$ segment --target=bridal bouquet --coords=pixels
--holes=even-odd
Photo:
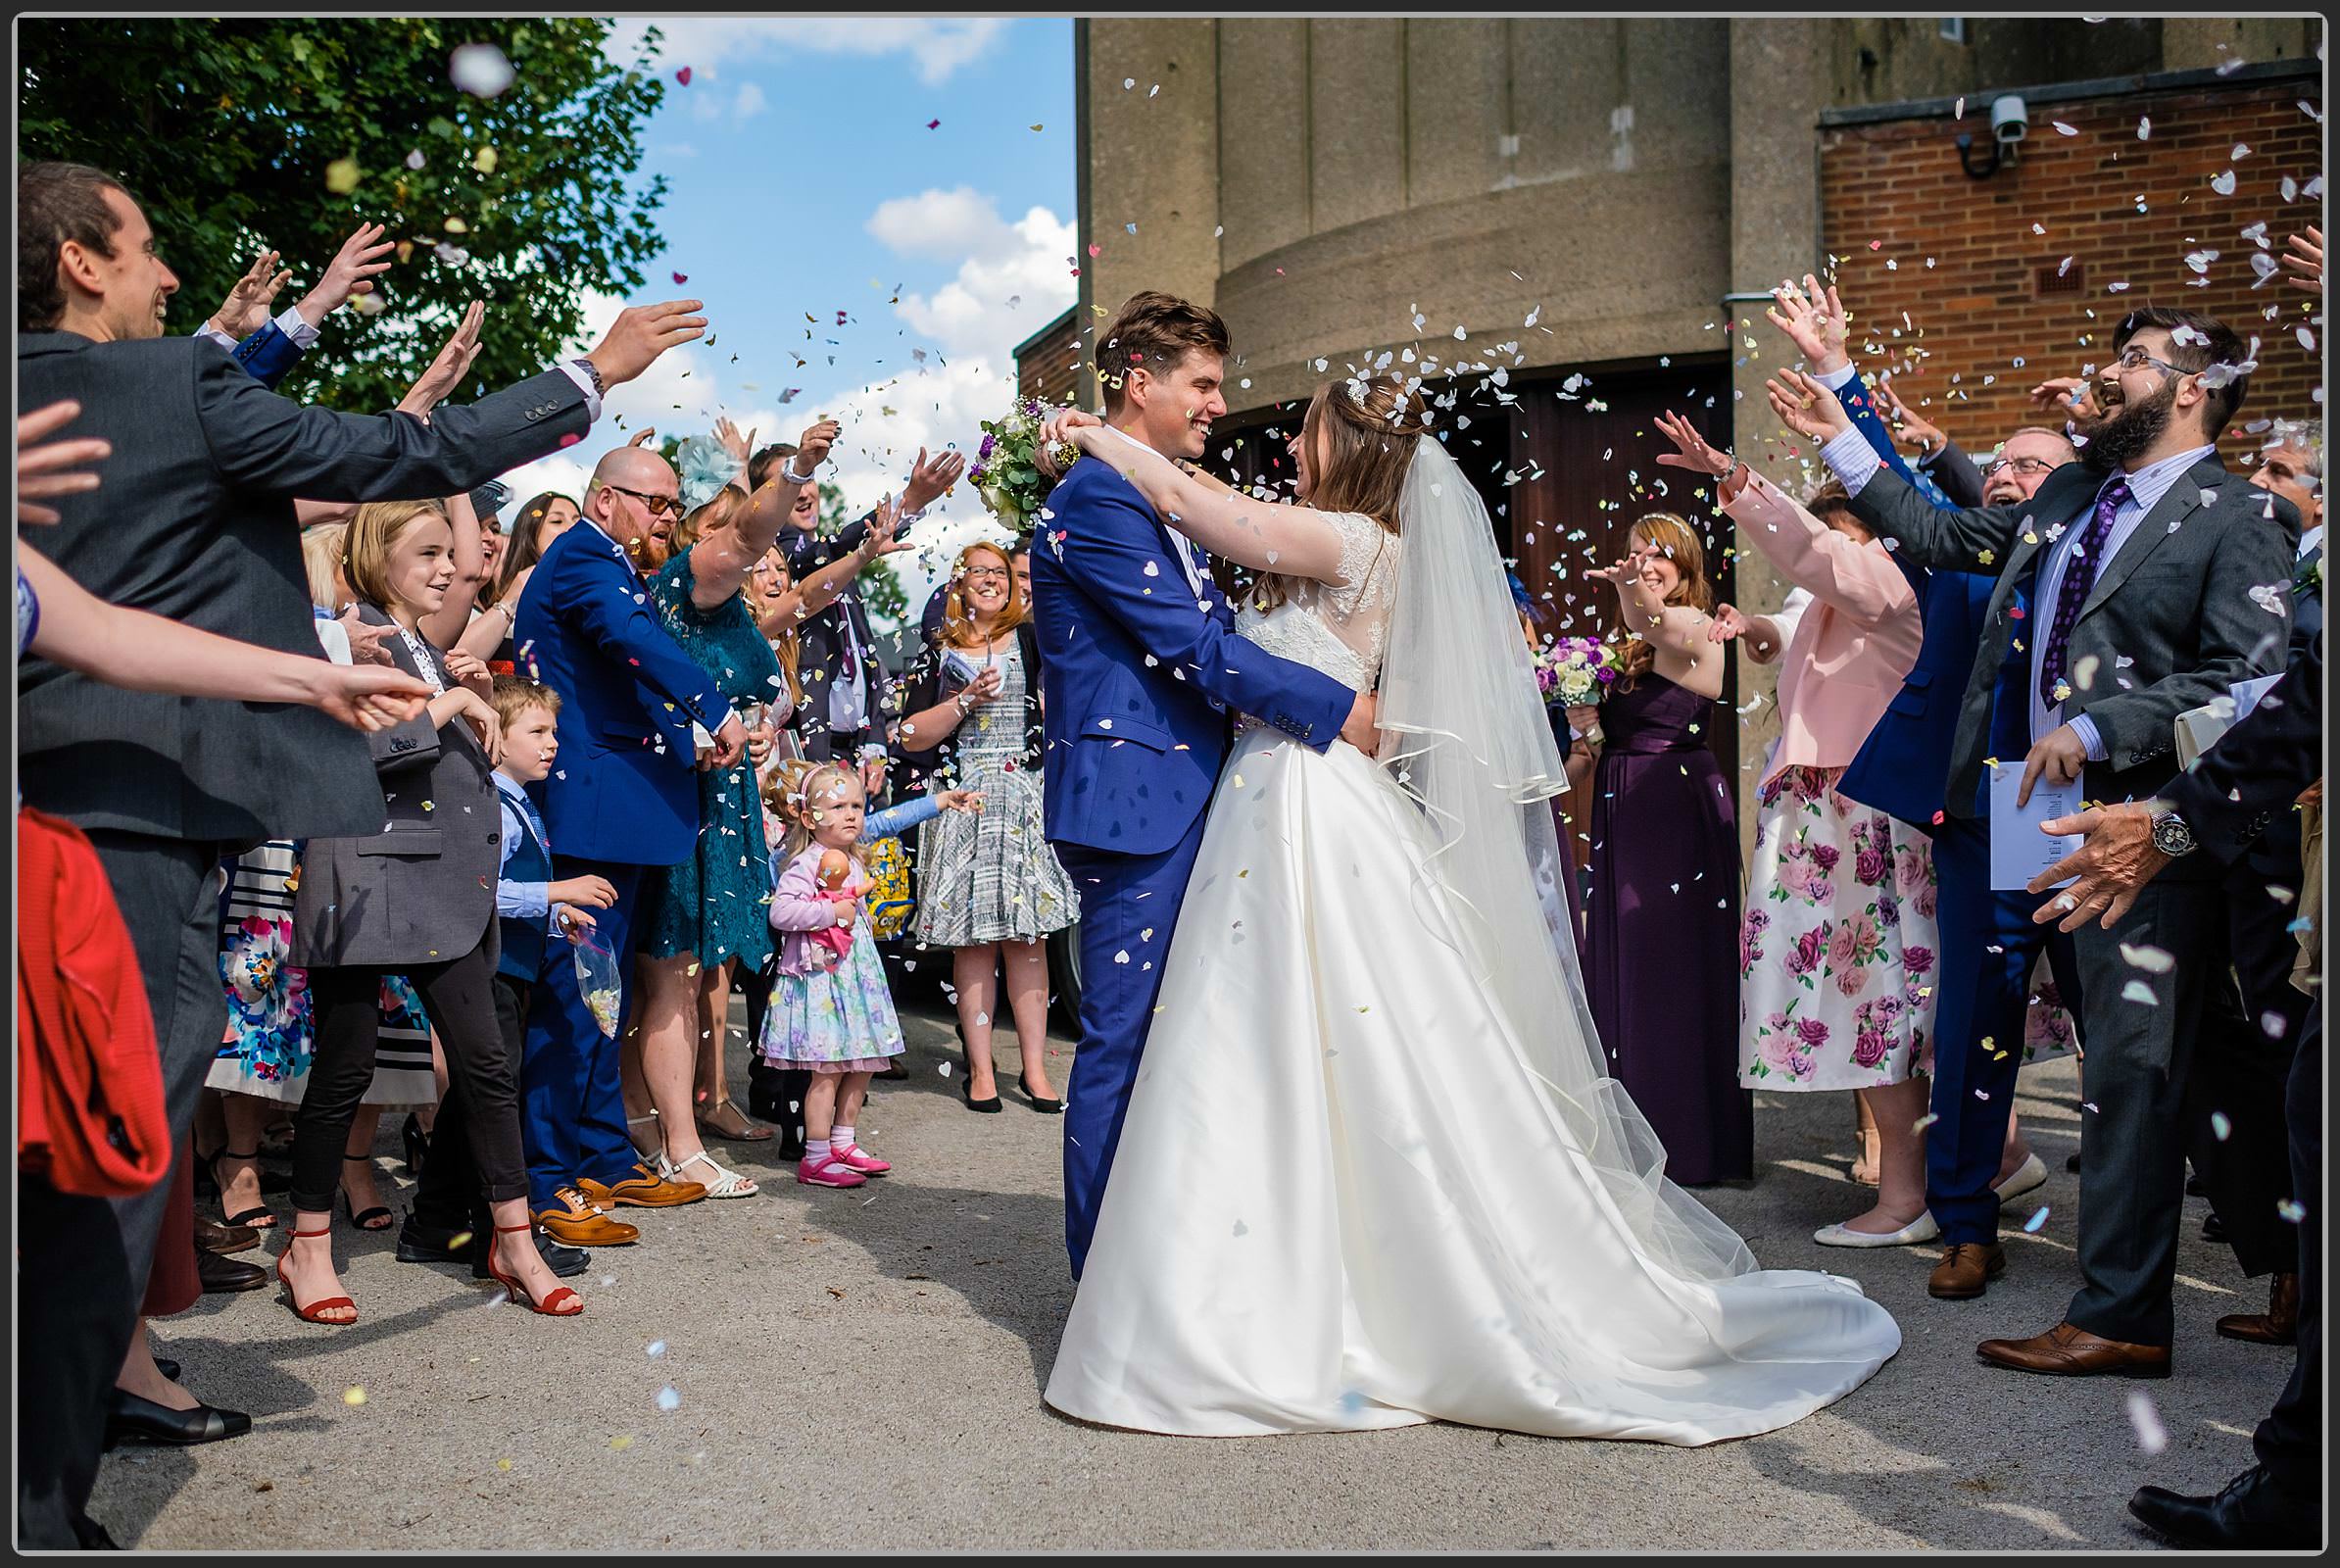
[[[1594,638],[1557,638],[1535,654],[1536,679],[1547,706],[1573,707],[1598,703],[1621,673],[1616,650]]]
[[[982,436],[976,464],[966,473],[982,500],[998,520],[1019,538],[1026,534],[1055,482],[1041,471],[1036,461],[1038,441],[1044,420],[1054,411],[1037,399],[1024,399],[1004,418],[981,421]]]

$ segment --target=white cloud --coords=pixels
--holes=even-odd
[[[710,123],[728,114],[735,127],[768,108],[764,92],[756,82],[742,83],[736,95],[727,99],[721,92],[713,90],[697,91],[692,98],[691,110],[694,120]],[[704,80],[694,72],[695,83]]]
[[[1001,225],[1008,243],[969,254],[954,277],[931,294],[905,293],[898,312],[917,332],[958,355],[982,354],[1000,366],[1012,365],[1012,347],[1045,324],[1075,300],[1078,288],[1065,260],[1076,248],[1075,228],[1045,207],[1035,206],[1011,228]]]
[[[1011,250],[1017,241],[1014,231],[1001,219],[993,200],[962,184],[949,191],[931,188],[915,196],[896,197],[881,203],[865,224],[866,231],[898,255],[933,258],[994,257]]]
[[[646,28],[655,24],[663,34],[658,62],[668,75],[681,67],[693,69],[693,85],[718,75],[718,64],[804,53],[841,54],[870,57],[908,55],[924,84],[935,86],[990,51],[1008,25],[1004,19],[810,19],[721,17],[619,18],[605,44],[605,55],[620,66],[632,65]]]
[[[733,105],[732,112],[733,123],[737,125],[764,111],[767,105],[763,90],[756,83],[751,81],[742,84]]]
[[[655,150],[662,156],[672,158],[697,158],[700,152],[694,144],[687,142],[660,143]]]

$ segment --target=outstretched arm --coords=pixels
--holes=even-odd
[[[1099,423],[1071,425],[1068,436],[1086,453],[1107,464],[1127,478],[1153,509],[1207,551],[1250,568],[1339,584],[1342,536],[1325,514],[1302,506],[1262,502],[1200,480],[1158,453],[1110,426]]]

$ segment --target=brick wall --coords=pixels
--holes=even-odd
[[[1074,404],[1089,408],[1095,405],[1094,380],[1084,366],[1084,345],[1078,325],[1078,306],[1068,310],[1017,349],[1018,394],[1024,398],[1037,398],[1053,405]]]
[[[1963,122],[1936,117],[1824,128],[1820,135],[1824,244],[1834,259],[1857,341],[1880,346],[1904,398],[1971,449],[1982,451],[2020,424],[2040,422],[2026,395],[2040,380],[2108,362],[2112,332],[2125,309],[2147,300],[2207,312],[2263,340],[2244,405],[2220,452],[2246,472],[2261,441],[2245,428],[2274,416],[2319,416],[2320,351],[2304,349],[2293,333],[2317,309],[2312,298],[2278,279],[2257,288],[2244,227],[2264,220],[2270,254],[2281,255],[2286,234],[2319,220],[2320,200],[2301,194],[2286,204],[2278,188],[2286,175],[2302,187],[2321,172],[2321,126],[2298,106],[2304,98],[2321,112],[2319,80],[2302,77],[2070,101],[2028,96],[2029,131],[2017,160],[1983,180],[1963,173],[1953,136],[1963,128],[1989,145],[1988,96],[1970,99]],[[2204,249],[2219,253],[2198,276],[2185,258]],[[2223,196],[2211,181],[2231,169],[2236,188]],[[1865,370],[1881,362],[1860,353]]]

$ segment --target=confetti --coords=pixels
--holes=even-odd
[[[622,1451],[632,1446],[634,1440],[629,1434],[612,1437],[609,1441],[609,1446],[611,1451]]]
[[[2035,1234],[2044,1226],[2050,1211],[2044,1204],[2028,1218],[2022,1227],[2024,1232]]]
[[[2174,956],[2165,950],[2149,945],[2134,945],[2122,942],[2119,947],[2122,958],[2133,966],[2156,974],[2169,972],[2174,965]]]
[[[676,70],[675,78],[680,85],[686,86],[690,85],[693,77],[693,68],[686,66]]]
[[[2148,1455],[2158,1455],[2169,1446],[2169,1435],[2154,1403],[2143,1390],[2131,1390],[2126,1396],[2126,1410],[2139,1446]]]
[[[2158,1000],[2151,987],[2141,980],[2132,979],[2126,983],[2121,992],[2121,1000],[2151,1005],[2158,1005]]]
[[[339,195],[345,195],[354,191],[361,179],[360,168],[355,158],[341,158],[327,165],[325,175],[325,184],[329,192]]]
[[[678,1408],[681,1401],[678,1391],[669,1385],[661,1389],[657,1397],[657,1404],[661,1411],[670,1412]]]
[[[655,1358],[664,1354],[667,1348],[665,1341],[660,1340],[652,1342],[646,1347],[646,1354],[650,1357]]]
[[[2226,1114],[2221,1111],[2214,1111],[2210,1118],[2210,1124],[2215,1138],[2221,1143],[2227,1141],[2232,1130],[2230,1120]]]
[[[669,273],[675,285],[682,285],[688,282],[688,275],[680,271],[673,271]]]
[[[493,173],[499,161],[498,151],[493,147],[482,147],[473,155],[472,166],[474,171],[483,174]]]
[[[515,77],[515,72],[502,50],[494,44],[466,44],[456,49],[450,57],[450,79],[462,90],[483,99],[492,99],[511,86]]]
[[[366,1403],[367,1396],[362,1386],[351,1386],[342,1396],[344,1404],[353,1407]]]
[[[419,171],[425,167],[425,161],[424,156],[419,149],[410,150],[405,160],[406,167],[411,171]]]
[[[2233,196],[2237,187],[2237,177],[2230,168],[2214,176],[2210,182],[2213,189],[2221,196]]]
[[[2286,1199],[2278,1201],[2276,1206],[2279,1217],[2287,1222],[2297,1224],[2304,1220],[2307,1212],[2305,1206],[2294,1200]]]

